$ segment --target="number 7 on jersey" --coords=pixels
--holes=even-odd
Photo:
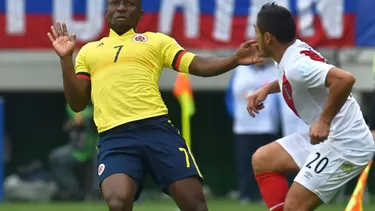
[[[117,48],[118,49],[114,59],[114,62],[115,64],[118,60],[119,54],[121,53],[123,46],[124,45],[121,45],[113,47],[116,49]]]

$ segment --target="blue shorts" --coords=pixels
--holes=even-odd
[[[166,194],[168,186],[177,181],[188,177],[192,177],[196,176],[202,180],[202,177],[194,158],[184,140],[179,134],[179,131],[170,122],[167,116],[156,117],[127,123],[99,134],[98,172],[100,185],[105,178],[116,173],[123,173],[133,178],[138,186],[138,190],[134,200],[137,200],[142,190],[142,187],[148,174],[150,174],[154,180]]]

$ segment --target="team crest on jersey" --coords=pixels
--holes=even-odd
[[[148,39],[146,35],[142,34],[137,34],[133,36],[133,41],[136,42],[141,42],[142,43],[147,41]]]
[[[104,164],[100,164],[98,168],[98,174],[99,176],[103,173],[105,169],[105,165]]]

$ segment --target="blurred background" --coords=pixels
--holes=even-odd
[[[108,27],[104,18],[106,0],[0,0],[0,95],[2,99],[0,106],[0,160],[3,165],[0,169],[0,198],[6,202],[0,210],[10,211],[21,210],[64,210],[68,207],[74,210],[106,210],[102,201],[99,206],[87,205],[101,199],[97,191],[96,178],[97,174],[95,146],[96,142],[95,129],[90,108],[78,115],[72,113],[67,107],[62,88],[62,80],[59,60],[52,49],[46,35],[52,23],[58,20],[67,23],[70,32],[78,34],[79,46],[108,34]],[[228,93],[236,95],[231,88],[235,71],[213,78],[190,77],[195,103],[195,113],[191,119],[192,150],[205,178],[205,192],[210,200],[212,210],[243,210],[243,205],[249,210],[266,210],[258,196],[248,196],[241,188],[243,177],[239,166],[245,166],[238,157],[238,135],[249,133],[261,134],[269,133],[276,138],[283,136],[283,125],[281,104],[269,117],[273,122],[272,130],[258,133],[253,131],[238,132],[236,128],[236,117],[231,110],[236,101],[228,99]],[[369,124],[372,120],[372,103],[374,86],[372,69],[375,52],[375,0],[274,0],[279,4],[289,8],[296,16],[299,38],[319,50],[333,64],[353,74],[357,79],[353,92]],[[257,13],[266,0],[143,0],[145,15],[138,28],[137,32],[156,31],[168,34],[176,39],[180,45],[193,52],[205,56],[230,56],[242,42],[255,36],[254,27]],[[166,69],[160,79],[160,89],[174,124],[181,129],[181,111],[179,102],[173,94],[176,77],[175,71]],[[175,210],[175,207],[150,179],[135,210]],[[343,210],[357,181],[357,177],[341,191],[330,210]],[[375,195],[375,171],[369,177],[369,182],[365,198],[366,206],[371,206],[371,195]],[[240,89],[248,94],[260,84]],[[25,205],[20,202],[47,202],[52,204]],[[251,153],[250,149],[244,158],[250,161]],[[254,68],[267,69],[266,65]],[[249,192],[258,192],[255,187]],[[76,201],[67,204],[61,201]],[[258,141],[253,138],[248,142]]]

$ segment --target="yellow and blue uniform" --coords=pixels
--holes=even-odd
[[[100,183],[110,175],[117,173],[127,174],[137,182],[140,191],[146,176],[149,172],[164,191],[170,184],[181,179],[192,176],[201,176],[195,161],[183,139],[171,124],[167,115],[168,111],[162,99],[158,86],[159,79],[164,66],[185,73],[189,73],[189,66],[195,55],[186,51],[172,38],[161,33],[153,33],[149,32],[141,34],[135,33],[133,29],[120,36],[111,30],[110,35],[98,41],[91,42],[82,47],[76,58],[76,73],[79,78],[91,80],[91,97],[94,107],[94,120],[99,132],[99,142],[98,171]]]

